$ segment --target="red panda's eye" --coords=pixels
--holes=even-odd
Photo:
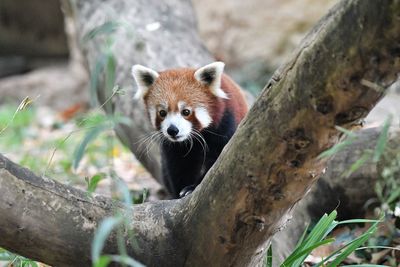
[[[181,113],[183,116],[189,116],[190,114],[190,110],[188,109],[183,109]]]
[[[164,110],[160,110],[159,113],[160,117],[162,117],[162,118],[166,116],[167,114],[168,113]]]

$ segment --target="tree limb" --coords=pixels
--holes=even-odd
[[[131,242],[127,236],[126,241],[129,253],[139,260],[157,267],[158,258],[165,254],[171,254],[171,249],[167,248],[174,245],[170,221],[179,219],[179,204],[171,201],[164,201],[157,203],[150,203],[129,207],[105,197],[99,196],[92,197],[80,190],[67,185],[63,185],[52,179],[37,176],[27,169],[23,168],[12,162],[0,154],[0,193],[1,197],[0,206],[0,246],[28,257],[56,266],[91,266],[91,244],[95,230],[102,219],[122,213],[130,222],[129,229],[135,233],[135,243],[139,249],[134,250]],[[116,235],[114,232],[110,237],[104,249],[107,253],[118,254]]]

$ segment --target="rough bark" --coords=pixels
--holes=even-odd
[[[90,250],[94,232],[101,220],[109,216],[113,216],[117,213],[123,214],[131,223],[128,228],[134,231],[138,251],[133,251],[133,246],[127,237],[129,253],[143,262],[157,262],[157,254],[170,253],[168,246],[178,246],[172,242],[170,221],[178,219],[177,212],[179,208],[179,203],[165,201],[157,203],[137,205],[128,207],[119,202],[115,202],[108,198],[100,196],[91,197],[84,192],[67,185],[63,185],[52,179],[37,176],[30,171],[15,164],[0,154],[0,193],[1,197],[0,206],[0,246],[37,260],[56,266],[91,266]],[[105,252],[113,254],[118,253],[115,233],[105,247]]]
[[[167,201],[134,206],[131,211],[133,228],[137,234],[139,249],[130,246],[131,255],[150,266],[257,266],[262,260],[264,250],[273,236],[286,222],[288,213],[305,194],[323,171],[326,161],[318,158],[320,153],[340,140],[341,133],[335,129],[335,125],[350,128],[366,115],[383,94],[383,89],[393,83],[400,68],[399,52],[400,26],[398,20],[400,9],[400,1],[370,1],[354,0],[340,2],[308,35],[288,63],[278,70],[259,98],[218,160],[199,187],[189,196],[181,200]],[[137,30],[136,35],[144,39],[146,49],[136,56],[127,52],[138,47],[135,42],[116,45],[119,57],[133,61],[128,63],[149,63],[144,61],[154,51],[167,56],[158,58],[153,67],[173,65],[197,65],[205,62],[203,57],[182,51],[165,51],[162,44],[156,45],[156,37],[165,44],[171,41],[170,50],[179,49],[182,35],[171,37],[169,29],[152,36],[142,28],[156,15],[151,10],[160,10],[161,25],[179,25],[176,30],[189,30],[180,15],[187,10],[173,9],[171,18],[161,15],[174,2],[138,1],[134,8],[125,1],[111,2],[76,1],[81,32],[87,32],[83,20],[86,13],[85,23],[102,22],[103,17],[97,13],[97,9],[118,10],[121,18],[131,19]],[[144,117],[138,108],[128,101],[119,100],[115,108],[140,118]],[[128,67],[126,63],[124,68],[118,70],[118,81],[125,86],[130,81]],[[88,43],[90,51],[86,51],[90,63],[95,57],[95,42]],[[5,169],[1,176],[14,179],[9,170]],[[126,132],[130,144],[134,152],[133,137]],[[106,251],[113,252],[114,244],[110,241]],[[169,55],[182,59],[182,55],[188,56],[188,61],[177,60]],[[104,214],[99,211],[98,219]],[[78,207],[75,214],[81,214]],[[184,6],[187,2],[178,2]],[[163,63],[170,60],[175,63]],[[75,256],[73,260],[80,260]]]

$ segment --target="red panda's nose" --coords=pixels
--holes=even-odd
[[[176,137],[179,132],[179,130],[175,125],[172,124],[168,127],[167,132],[171,137]]]

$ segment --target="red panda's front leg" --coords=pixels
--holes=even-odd
[[[173,144],[167,144],[161,147],[162,155],[162,170],[164,183],[173,198],[179,198],[181,190],[189,186],[193,190],[201,180],[201,170],[204,160],[202,156],[204,154],[198,152],[196,147],[193,147],[191,151],[187,154],[187,148],[182,150],[182,144],[177,143]]]

